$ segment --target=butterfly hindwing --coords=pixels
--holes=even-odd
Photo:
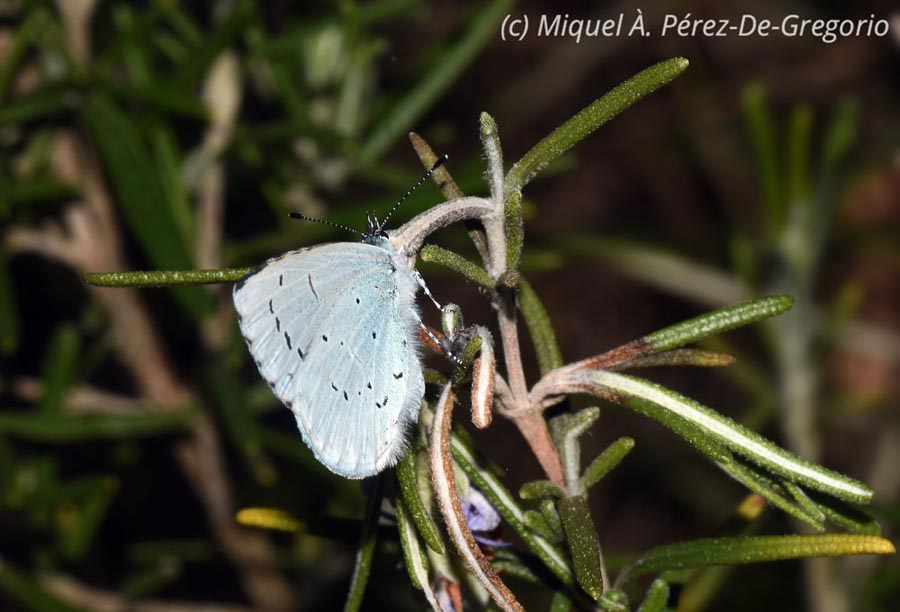
[[[331,470],[348,477],[359,478],[373,474],[396,462],[403,450],[405,431],[416,415],[424,389],[416,342],[418,320],[414,301],[415,285],[410,274],[399,268],[387,249],[360,243],[336,243],[288,253],[267,262],[235,286],[234,298],[242,333],[263,377],[281,400],[294,412],[300,431],[317,458]]]

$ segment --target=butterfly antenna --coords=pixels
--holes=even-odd
[[[432,166],[397,202],[390,210],[384,219],[378,225],[379,228],[383,228],[394,212],[408,197],[440,167],[446,162],[448,158],[447,155],[441,155]]]
[[[290,218],[302,220],[321,224],[348,231],[359,235],[365,237],[364,233],[358,230],[345,225],[326,220],[323,220],[307,216],[300,213],[292,212],[288,214]]]

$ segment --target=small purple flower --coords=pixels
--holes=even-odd
[[[469,486],[467,495],[460,500],[467,523],[473,534],[474,539],[480,544],[493,547],[501,547],[510,546],[512,543],[491,539],[487,537],[500,526],[501,518],[497,511],[480,491],[473,486]]]

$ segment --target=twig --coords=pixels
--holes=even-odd
[[[60,575],[41,575],[39,579],[42,585],[57,597],[82,608],[96,612],[251,612],[251,607],[189,601],[133,600],[127,599],[116,593],[90,587],[72,578]]]

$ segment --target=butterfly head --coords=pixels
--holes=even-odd
[[[363,242],[370,245],[381,246],[388,241],[388,237],[387,233],[384,229],[384,222],[380,221],[373,213],[367,212],[367,229],[363,236]]]

